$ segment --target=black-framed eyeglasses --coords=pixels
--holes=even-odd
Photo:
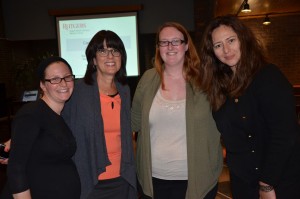
[[[175,39],[171,41],[158,41],[157,43],[160,47],[164,47],[169,46],[170,43],[172,46],[178,46],[182,44],[183,43],[185,43],[185,41],[180,39]]]
[[[121,56],[121,52],[119,50],[115,49],[110,49],[112,50],[106,49],[98,49],[97,51],[101,57],[105,57],[109,55],[110,52],[114,57],[118,57]]]
[[[44,81],[50,82],[52,84],[58,84],[62,82],[63,79],[65,82],[69,82],[74,81],[75,77],[75,75],[68,75],[62,78],[58,77],[56,77],[49,79],[44,79]]]

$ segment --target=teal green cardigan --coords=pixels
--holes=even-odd
[[[186,197],[188,199],[197,199],[204,198],[207,193],[215,186],[218,181],[219,176],[222,170],[223,161],[222,156],[220,140],[220,134],[217,129],[213,119],[209,103],[207,100],[206,95],[200,91],[195,91],[188,82],[186,85],[186,123],[187,141],[188,175],[188,185]],[[133,131],[138,132],[136,161],[138,180],[142,187],[145,194],[151,197],[153,197],[151,152],[149,122],[149,113],[155,95],[161,83],[160,77],[159,76],[155,69],[149,69],[143,76],[139,82],[134,95],[132,106],[132,125]]]

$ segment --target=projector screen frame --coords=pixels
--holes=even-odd
[[[138,20],[138,11],[131,11],[129,12],[123,12],[96,14],[69,15],[65,16],[56,16],[57,39],[58,43],[58,47],[59,55],[66,59],[71,65],[76,78],[82,78],[85,73],[87,64],[85,56],[85,49],[93,35],[97,32],[101,30],[111,30],[117,33],[120,37],[124,43],[127,54],[127,62],[126,66],[127,72],[127,76],[140,76],[139,55],[139,40],[138,35],[139,37]],[[62,49],[62,42],[65,42],[65,40],[62,40],[61,29],[60,23],[64,21],[73,22],[76,20],[80,21],[84,21],[93,19],[97,19],[103,22],[104,20],[113,19],[119,19],[122,18],[127,18],[127,20],[133,20],[134,24],[129,26],[134,28],[131,31],[132,37],[126,36],[126,32],[118,30],[118,27],[115,27],[109,24],[104,26],[103,24],[96,30],[92,30],[89,34],[89,38],[85,38],[84,44],[81,45],[86,45],[84,48],[81,46],[80,52],[80,60],[85,61],[84,64],[77,66],[76,64],[78,60],[72,61],[76,56],[66,57],[65,53]],[[79,70],[77,70],[77,67],[82,68]],[[78,47],[78,45],[74,45],[73,47]],[[118,25],[119,27],[122,25]]]

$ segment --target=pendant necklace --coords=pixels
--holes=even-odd
[[[106,95],[108,96],[112,98],[113,98],[118,95],[118,92],[112,95]],[[114,102],[112,100],[111,104],[111,108],[114,109]]]

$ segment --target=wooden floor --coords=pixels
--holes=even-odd
[[[218,192],[216,199],[232,199],[230,188],[230,184],[229,173],[228,169],[226,165],[224,165],[222,173],[219,179]]]

